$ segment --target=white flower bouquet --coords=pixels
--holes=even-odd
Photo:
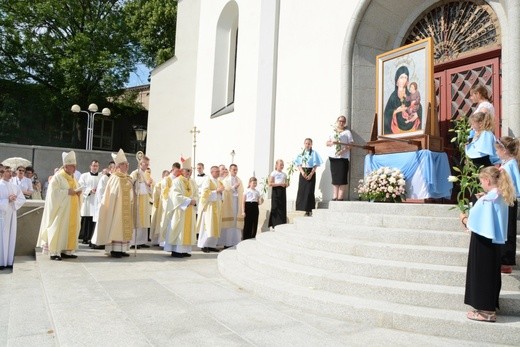
[[[360,199],[371,201],[378,201],[399,202],[404,201],[406,192],[404,175],[402,173],[399,169],[386,167],[381,167],[367,175],[364,179],[360,180],[357,189]]]

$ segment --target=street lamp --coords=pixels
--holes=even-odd
[[[136,134],[136,139],[139,144],[139,149],[142,149],[143,145],[142,145],[146,138],[147,132],[148,131],[144,128],[140,126],[134,126],[135,136]]]
[[[103,108],[102,112],[98,112],[98,106],[93,103],[88,106],[88,111],[81,110],[80,106],[76,104],[71,107],[71,111],[74,113],[87,113],[87,122],[86,145],[86,150],[92,150],[93,141],[94,127],[94,119],[95,115],[102,115],[107,117],[111,115],[111,112],[109,108]]]

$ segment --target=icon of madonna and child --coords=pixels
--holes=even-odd
[[[384,135],[391,134],[399,134],[421,130],[422,117],[423,109],[421,103],[421,96],[419,90],[418,82],[410,82],[410,74],[407,66],[403,65],[396,70],[395,77],[395,89],[390,95],[384,109]]]

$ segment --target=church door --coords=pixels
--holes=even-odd
[[[469,116],[476,108],[476,104],[472,104],[469,97],[471,88],[478,84],[485,85],[490,93],[495,110],[495,136],[500,136],[501,115],[500,110],[500,87],[501,83],[500,68],[500,50],[490,52],[468,59],[463,59],[446,64],[435,66],[434,78],[435,82],[436,103],[440,134],[444,139],[445,149],[451,160],[454,154],[455,147],[450,141],[454,137],[453,133],[448,131],[454,125],[451,121],[461,116]]]

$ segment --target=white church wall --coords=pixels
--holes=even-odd
[[[213,165],[224,164],[228,166],[231,162],[231,152],[235,151],[234,161],[239,167],[239,175],[245,182],[255,171],[254,164],[254,138],[256,122],[257,92],[258,76],[264,72],[259,70],[259,61],[262,54],[259,50],[260,24],[260,2],[245,1],[236,1],[238,8],[238,33],[237,56],[234,110],[230,113],[210,119],[211,112],[213,85],[216,25],[221,12],[228,1],[217,0],[205,2],[201,11],[199,48],[197,79],[197,88],[195,102],[195,124],[202,132],[198,135],[196,161],[204,163],[206,167]]]
[[[177,19],[176,56],[152,71],[150,98],[150,104],[147,139],[147,154],[151,159],[152,176],[157,180],[160,176],[163,169],[171,169],[172,163],[180,160],[180,155],[190,156],[192,146],[190,130],[193,126],[193,122],[197,65],[196,67],[199,31],[198,27],[200,6],[200,0],[178,1],[178,10],[180,14]]]
[[[286,161],[293,160],[303,147],[304,138],[309,137],[313,139],[314,147],[326,162],[318,171],[316,196],[329,200],[332,192],[325,142],[332,131],[332,126],[340,114],[341,104],[341,80],[342,51],[347,28],[357,3],[357,1],[329,1],[325,4],[304,1],[282,1],[280,7],[280,20],[277,75],[276,116],[274,150],[274,159],[280,158]],[[295,200],[297,190],[298,174],[294,173],[292,177],[293,184],[288,189],[288,200]]]

